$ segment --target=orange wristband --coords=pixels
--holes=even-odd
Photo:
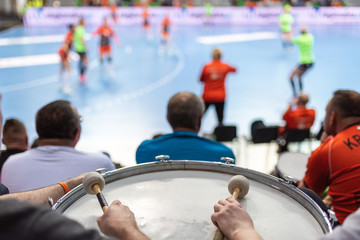
[[[69,192],[69,189],[67,185],[63,182],[61,182],[57,183],[57,184],[61,185],[65,192],[65,194]]]

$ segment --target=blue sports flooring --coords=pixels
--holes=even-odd
[[[153,37],[149,41],[141,26],[118,26],[114,28],[121,41],[120,47],[113,44],[114,75],[108,74],[105,68],[99,65],[97,49],[98,37],[92,37],[87,42],[89,49],[90,67],[87,73],[88,81],[85,85],[79,83],[77,76],[77,62],[72,62],[71,88],[74,92],[69,96],[58,90],[59,63],[41,65],[5,68],[0,68],[0,90],[3,96],[2,105],[4,118],[16,117],[24,122],[28,131],[30,144],[36,138],[35,123],[35,113],[42,106],[56,99],[66,99],[72,102],[84,119],[82,123],[82,136],[78,145],[79,149],[94,151],[106,151],[110,153],[114,161],[127,165],[135,164],[135,151],[140,142],[151,137],[157,133],[169,133],[171,129],[166,120],[166,105],[169,98],[175,93],[181,91],[192,91],[200,96],[202,92],[202,84],[198,81],[202,66],[210,60],[211,49],[219,46],[223,52],[223,60],[236,67],[238,72],[227,77],[227,100],[225,108],[225,124],[238,126],[238,136],[249,135],[251,121],[261,118],[268,124],[282,124],[281,116],[287,107],[292,95],[288,78],[291,71],[298,62],[298,52],[296,48],[290,52],[283,51],[279,38],[227,43],[205,44],[197,42],[197,37],[230,34],[265,32],[278,33],[278,27],[274,25],[262,26],[173,26],[171,30],[172,40],[172,52],[160,54],[159,47],[159,27],[152,27]],[[325,113],[325,107],[333,92],[338,89],[350,89],[359,91],[360,85],[359,81],[360,71],[358,64],[360,53],[360,30],[358,26],[310,26],[309,30],[315,37],[314,51],[316,59],[314,67],[304,76],[304,89],[310,96],[309,106],[315,108],[317,113],[313,132],[317,132]],[[6,44],[0,45],[0,59],[45,54],[56,54],[62,42],[58,41],[48,43]],[[67,28],[29,28],[17,27],[0,33],[0,39],[65,34]],[[211,133],[217,123],[215,109],[211,108],[203,118],[201,133]],[[87,28],[89,34],[94,28]],[[296,25],[295,32],[300,28]]]

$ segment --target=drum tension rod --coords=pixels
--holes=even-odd
[[[167,162],[166,158],[167,159],[170,159],[170,156],[168,155],[159,155],[155,157],[155,159],[160,161],[161,162]]]
[[[236,161],[232,158],[228,157],[221,157],[220,159],[221,161],[225,161],[226,164],[232,163]]]

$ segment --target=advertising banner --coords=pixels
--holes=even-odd
[[[150,24],[158,24],[167,13],[170,16],[171,22],[178,25],[193,25],[216,24],[241,24],[245,25],[258,24],[277,24],[279,15],[282,11],[282,7],[258,7],[254,8],[240,7],[214,7],[210,16],[207,16],[203,7],[190,7],[185,9],[177,7],[152,7],[148,8]],[[142,24],[142,15],[143,9],[140,7],[120,7],[116,9],[116,15],[112,14],[111,9],[106,7],[44,7],[42,8],[30,8],[24,17],[24,22],[26,26],[63,26],[77,23],[79,18],[83,17],[88,25],[99,25],[105,17],[112,21],[116,22],[112,17],[116,17],[117,24],[124,25]],[[320,8],[302,7],[294,7],[291,11],[295,20],[295,24],[304,24],[308,25],[317,24],[326,24],[330,25],[337,24],[360,24],[360,8],[356,7],[324,7]]]

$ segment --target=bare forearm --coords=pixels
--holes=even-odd
[[[39,204],[43,204],[47,205],[48,203],[48,197],[52,198],[55,202],[59,199],[64,195],[65,195],[65,192],[62,186],[58,184],[57,184],[42,188],[24,192],[13,193],[1,196],[0,199],[6,199],[15,198],[21,201],[29,201],[33,203]],[[74,178],[64,181],[64,183],[68,186],[69,190],[73,189],[74,188],[82,182],[82,177],[76,177],[78,178]]]

